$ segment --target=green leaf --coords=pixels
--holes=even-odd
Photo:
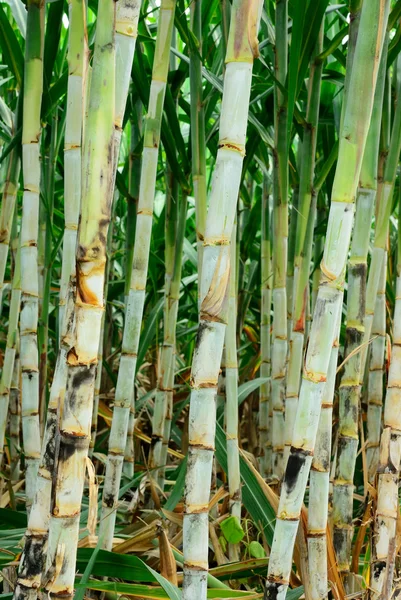
[[[254,540],[250,543],[248,547],[250,555],[254,557],[255,558],[264,558],[266,555],[265,551],[262,545],[258,542]]]
[[[240,456],[240,463],[241,479],[243,483],[242,492],[242,498],[244,506],[249,513],[255,524],[258,527],[263,531],[266,537],[267,543],[271,546],[273,539],[275,520],[275,514],[274,510],[269,503],[255,476],[242,456]],[[228,470],[227,463],[226,441],[224,431],[219,423],[216,423],[216,436],[215,440],[216,446],[216,458],[226,474]]]
[[[2,5],[0,3],[0,44],[3,59],[7,64],[14,75],[17,81],[18,86],[21,88],[23,78],[24,64],[24,58],[17,38]]]
[[[163,309],[164,301],[164,297],[161,297],[151,311],[146,320],[144,328],[141,334],[139,345],[137,362],[136,369],[138,370],[142,364],[149,346],[155,334],[156,322],[160,315]]]
[[[220,527],[225,538],[228,542],[232,544],[236,544],[240,542],[243,538],[245,534],[244,530],[243,530],[239,519],[235,516],[231,516],[224,520],[220,523]]]
[[[180,465],[177,470],[177,474],[175,477],[175,484],[171,493],[167,501],[164,506],[166,510],[173,511],[176,506],[182,497],[185,484],[185,480],[187,461],[187,455],[182,461]]]

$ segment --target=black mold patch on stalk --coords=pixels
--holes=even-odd
[[[378,581],[380,578],[382,572],[386,567],[386,562],[384,561],[378,561],[380,562],[376,562],[373,566],[373,576],[376,581]]]
[[[355,346],[359,346],[361,344],[363,335],[361,331],[353,327],[349,327],[346,332],[347,336],[347,350],[352,350]]]
[[[286,488],[287,493],[290,493],[294,488],[298,479],[300,471],[305,464],[307,453],[300,449],[291,448],[291,452],[289,457],[285,474],[284,479],[284,484]]]
[[[44,560],[44,546],[46,541],[45,537],[38,539],[34,537],[28,536],[26,538],[24,550],[19,573],[19,577],[22,579],[31,579],[42,573]]]
[[[267,582],[266,585],[264,592],[264,600],[276,600],[279,592],[280,583],[273,583]]]
[[[196,348],[200,346],[203,337],[206,331],[210,329],[209,323],[204,321],[201,321],[198,328],[196,343]]]
[[[114,498],[113,494],[107,494],[103,496],[103,504],[107,507],[111,509],[114,505]]]
[[[69,437],[64,434],[61,438],[60,442],[59,459],[62,462],[68,461],[75,453],[85,446],[86,446],[88,441],[86,437],[84,438],[73,436]]]
[[[56,444],[57,426],[57,414],[51,413],[48,418],[47,429],[47,441],[45,449],[43,454],[42,463],[43,468],[52,473],[54,467],[55,459]]]

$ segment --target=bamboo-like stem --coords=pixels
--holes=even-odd
[[[1,464],[4,450],[5,436],[12,382],[14,378],[14,387],[18,380],[18,372],[15,374],[15,360],[17,351],[18,337],[18,323],[20,314],[21,294],[20,249],[17,248],[12,288],[8,326],[6,346],[4,361],[0,382],[0,464]]]
[[[4,278],[6,267],[10,243],[12,225],[15,208],[20,170],[20,160],[17,148],[15,148],[10,155],[6,172],[1,204],[0,217],[0,316],[1,314],[3,289],[4,283]]]
[[[308,101],[302,146],[302,151],[298,205],[298,212],[294,259],[294,278],[292,296],[293,300],[291,337],[290,341],[286,391],[286,399],[284,466],[286,466],[292,442],[292,436],[298,400],[303,358],[307,308],[309,300],[309,276],[312,253],[314,228],[316,216],[316,196],[313,189],[320,97],[321,82],[323,62],[314,58],[321,53],[323,45],[323,28],[322,26],[311,63],[311,70],[308,87]]]
[[[170,379],[167,384],[169,390],[173,390],[174,386],[175,343],[175,338],[178,310],[181,280],[181,270],[182,264],[183,246],[185,235],[185,228],[187,217],[187,196],[182,191],[179,214],[178,227],[175,249],[174,265],[168,300],[170,305],[169,314],[169,322],[168,326],[173,345],[172,364],[169,370],[170,375]],[[160,465],[165,465],[167,461],[167,451],[170,438],[173,415],[173,391],[169,391],[164,398],[164,426],[160,457]],[[160,489],[164,489],[164,470],[160,469],[161,475],[159,482]]]
[[[23,198],[23,209],[20,238],[21,250],[21,288],[22,292],[20,322],[20,355],[22,375],[22,426],[26,471],[25,485],[28,512],[33,501],[36,479],[40,456],[41,444],[39,417],[39,381],[37,331],[38,323],[38,269],[37,254],[40,184],[40,146],[39,141],[41,130],[40,116],[43,82],[44,13],[45,9],[43,0],[30,0],[28,6],[24,88],[22,141],[24,193]]]
[[[226,374],[226,430],[228,475],[229,505],[230,515],[241,520],[241,486],[239,453],[238,430],[238,371],[237,348],[237,333],[236,329],[237,319],[237,292],[236,269],[236,224],[234,224],[231,241],[230,269],[228,311],[228,320],[225,335],[226,362],[225,366]],[[239,544],[229,544],[229,558],[231,562],[239,561]]]
[[[381,270],[384,259],[384,255],[386,251],[390,217],[392,206],[393,194],[401,147],[401,80],[398,84],[396,106],[391,133],[390,144],[384,167],[383,179],[379,181],[377,193],[375,235],[366,293],[366,307],[365,311],[363,345],[361,352],[361,378],[364,374],[367,356],[368,343],[371,336],[375,305]]]
[[[101,329],[98,353],[98,357],[94,390],[94,397],[91,424],[91,437],[88,454],[91,459],[94,451],[96,440],[98,420],[98,414],[103,367],[104,342],[105,334],[105,322],[106,316],[109,281],[111,266],[111,256],[110,258],[113,238],[114,220],[112,217],[108,232],[107,241],[107,259],[105,273],[105,287],[104,291],[105,305],[105,309],[102,316]],[[117,192],[115,189],[112,210],[112,216],[113,218],[117,201]]]
[[[327,529],[330,474],[332,425],[333,402],[339,347],[339,337],[341,321],[341,310],[337,317],[337,328],[331,352],[326,382],[323,393],[321,410],[313,459],[310,474],[309,502],[308,511],[307,536],[308,548],[308,564],[309,568],[311,600],[320,600],[327,597],[328,593],[327,566],[327,542],[326,533]]]
[[[102,538],[104,548],[111,549],[115,523],[118,494],[126,445],[128,425],[133,395],[137,356],[144,304],[149,255],[156,176],[162,116],[169,63],[170,45],[174,20],[175,0],[163,0],[161,5],[148,111],[144,129],[144,145],[141,171],[136,233],[131,281],[127,304],[121,356],[116,389],[112,424],[109,441],[109,449],[102,503],[102,514],[99,534]]]
[[[190,95],[192,172],[193,185],[195,201],[196,219],[197,246],[198,268],[198,282],[200,282],[203,257],[203,243],[206,223],[207,203],[206,168],[206,152],[202,78],[202,62],[201,58],[202,52],[202,0],[195,0],[190,3],[192,24],[192,32],[198,43],[198,53],[194,52],[190,55]],[[200,298],[200,292],[197,297]]]
[[[270,412],[271,404],[271,315],[272,293],[271,230],[271,222],[269,200],[269,186],[267,175],[264,176],[262,195],[261,262],[261,323],[260,327],[261,353],[261,359],[260,374],[262,378],[270,378],[267,382],[262,384],[260,388],[259,405],[259,443],[261,450],[261,457],[260,464],[262,476],[266,478],[270,477],[272,466],[272,437]]]
[[[393,340],[384,411],[384,427],[380,442],[380,450],[378,470],[377,502],[374,523],[374,533],[372,537],[372,558],[370,574],[370,597],[374,600],[381,598],[391,598],[394,567],[395,553],[391,548],[395,543],[397,518],[399,510],[398,489],[400,471],[401,449],[401,391],[400,382],[401,348],[401,228],[398,232],[397,265],[396,296],[393,325]],[[398,216],[401,217],[401,193],[400,198]]]
[[[273,241],[274,245],[273,260],[273,331],[271,385],[271,392],[273,416],[272,425],[272,478],[281,480],[284,472],[285,412],[285,383],[287,352],[287,303],[286,282],[288,231],[288,154],[287,131],[287,111],[285,95],[280,87],[276,84],[274,99],[274,121],[275,141],[273,167]],[[276,17],[275,76],[278,83],[285,87],[287,73],[288,39],[288,0],[277,0],[276,5]]]
[[[185,493],[185,510],[183,528],[184,571],[183,600],[195,599],[205,600],[207,592],[208,550],[208,509],[213,459],[216,412],[216,394],[227,320],[230,260],[230,243],[237,205],[245,144],[253,61],[257,51],[257,36],[259,17],[262,3],[243,0],[235,0],[232,7],[230,29],[227,49],[217,157],[212,183],[205,233],[202,268],[200,321],[192,365],[189,425],[189,443]]]
[[[364,336],[364,320],[366,301],[366,287],[367,257],[369,246],[369,237],[365,232],[370,230],[377,185],[378,156],[387,53],[387,44],[385,41],[377,82],[371,121],[362,164],[356,206],[356,215],[348,269],[347,322],[345,352],[346,361],[339,391],[339,426],[337,446],[337,456],[333,494],[333,509],[332,516],[334,546],[340,571],[349,572],[351,548],[353,530],[352,521],[353,495],[354,489],[353,482],[358,443],[358,438],[361,367],[361,353],[358,349]]]
[[[50,505],[55,463],[57,459],[59,418],[62,407],[66,389],[67,371],[67,355],[73,344],[75,332],[74,310],[75,286],[72,279],[70,286],[65,307],[64,318],[64,329],[61,333],[60,346],[48,403],[46,425],[42,445],[42,449],[36,485],[35,495],[28,521],[28,525],[25,535],[25,544],[19,568],[17,584],[13,598],[35,600],[44,574],[45,556],[47,545],[50,515]]]
[[[159,369],[152,424],[152,436],[153,440],[150,463],[152,467],[160,467],[154,474],[162,492],[164,477],[164,465],[161,461],[162,444],[164,435],[164,427],[166,408],[170,402],[170,396],[172,399],[174,384],[174,367],[175,333],[176,318],[170,312],[177,307],[171,303],[170,295],[175,259],[175,246],[178,229],[178,200],[179,187],[169,166],[167,172],[167,183],[165,213],[165,280],[163,321],[164,325],[163,340],[160,350]]]
[[[282,488],[269,564],[265,599],[284,600],[288,586],[292,563],[292,557],[303,499],[313,455],[320,413],[320,408],[330,360],[331,350],[337,324],[336,316],[342,302],[344,276],[352,229],[355,196],[373,107],[374,93],[389,7],[388,2],[368,2],[363,5],[358,39],[356,45],[348,99],[340,139],[338,160],[333,187],[327,234],[321,268],[322,274],[306,356],[291,448]]]
[[[39,357],[39,408],[41,435],[43,438],[47,400],[48,384],[47,380],[48,358],[49,321],[50,299],[50,293],[52,273],[52,250],[55,178],[57,156],[58,152],[57,142],[58,120],[57,110],[55,111],[52,118],[51,135],[49,154],[47,161],[47,168],[45,172],[47,177],[45,195],[46,200],[45,213],[43,221],[45,225],[44,231],[43,264],[44,268],[43,287],[40,291],[42,292],[42,301],[40,306],[38,335]],[[45,205],[42,201],[41,206]]]
[[[14,367],[10,390],[10,400],[9,404],[10,420],[9,432],[10,436],[10,479],[13,484],[20,480],[20,455],[21,451],[20,442],[21,418],[20,387],[21,389],[21,374],[19,354],[19,338],[18,336],[14,363]]]
[[[78,238],[76,260],[76,284],[77,292],[75,306],[76,334],[73,346],[67,355],[67,387],[60,421],[59,450],[57,459],[49,531],[47,562],[47,572],[55,570],[54,576],[47,582],[46,589],[51,598],[71,599],[73,595],[80,512],[90,435],[97,356],[100,338],[102,316],[104,309],[104,282],[106,259],[106,239],[111,216],[113,183],[113,152],[115,108],[115,16],[116,4],[111,0],[99,0],[88,114],[85,130],[84,153],[85,176],[83,180],[81,217]]]
[[[67,106],[64,148],[64,168],[65,172],[64,185],[64,230],[61,277],[60,282],[59,311],[60,335],[63,328],[65,307],[69,282],[75,271],[75,258],[77,235],[81,201],[82,173],[82,131],[84,111],[83,100],[85,96],[85,82],[87,66],[87,58],[86,11],[83,0],[69,0],[69,14],[70,28],[68,54]]]
[[[128,245],[126,256],[127,263],[126,272],[125,303],[127,305],[129,293],[134,253],[134,246],[136,227],[136,220],[139,197],[141,166],[141,153],[136,153],[135,150],[140,142],[142,134],[142,125],[143,121],[142,114],[142,103],[138,100],[135,106],[136,118],[136,122],[131,121],[131,145],[129,177],[129,195],[127,215],[127,242]],[[134,438],[135,416],[135,389],[133,389],[131,401],[131,405],[128,426],[126,447],[124,457],[123,470],[124,474],[130,478],[134,477]]]
[[[367,415],[367,434],[366,455],[369,481],[373,484],[377,471],[379,460],[379,452],[382,421],[384,364],[386,341],[386,295],[387,257],[387,251],[384,257],[377,295],[376,300],[372,330],[373,340],[371,346],[368,380],[367,400],[368,404]]]

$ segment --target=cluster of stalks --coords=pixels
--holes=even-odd
[[[401,144],[401,5],[391,0],[351,0],[349,6],[321,2],[292,4],[286,0],[193,0],[188,6],[179,0],[114,0],[52,2],[28,0],[27,6],[13,2],[0,6],[0,55],[4,78],[0,82],[0,457],[0,522],[3,593],[12,591],[16,600],[82,598],[85,588],[135,597],[205,600],[210,597],[284,600],[288,593],[311,600],[352,597],[388,600],[399,593],[399,486],[401,449],[401,194],[399,171]],[[26,513],[25,534],[6,523]]]

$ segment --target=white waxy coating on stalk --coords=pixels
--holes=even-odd
[[[341,134],[337,167],[333,185],[332,196],[323,260],[321,264],[322,277],[318,293],[306,356],[291,450],[283,482],[268,570],[268,577],[265,592],[265,600],[284,600],[287,592],[291,570],[293,549],[314,448],[320,414],[320,407],[329,365],[333,340],[336,332],[337,322],[336,316],[342,302],[343,281],[352,228],[355,196],[372,112],[374,92],[389,7],[388,2],[384,1],[376,3],[365,3],[362,9],[361,20],[350,83],[351,93],[348,98]],[[359,101],[362,93],[364,102]]]
[[[99,534],[102,538],[104,548],[111,549],[114,532],[119,487],[124,459],[134,386],[137,357],[144,305],[151,236],[154,199],[162,115],[168,70],[169,51],[175,11],[175,0],[163,0],[160,9],[159,23],[147,118],[144,129],[144,146],[142,159],[134,254],[131,278],[131,283],[126,306],[126,319],[123,336],[122,351],[118,374],[112,424],[109,441],[109,450],[102,501],[102,512]]]
[[[20,236],[21,252],[21,287],[22,291],[20,321],[20,353],[22,376],[22,422],[23,442],[26,465],[26,480],[25,484],[28,511],[32,503],[35,491],[36,477],[39,464],[41,439],[39,421],[39,383],[37,333],[38,321],[38,231],[40,184],[40,155],[39,140],[41,128],[40,119],[40,110],[42,94],[43,64],[43,33],[44,7],[38,7],[33,4],[28,7],[28,11],[38,11],[39,28],[28,32],[30,36],[41,36],[40,45],[41,57],[26,56],[25,69],[24,109],[22,140],[23,174],[24,186],[22,219]],[[30,27],[35,27],[33,18]]]
[[[241,487],[238,432],[238,371],[236,335],[237,313],[237,291],[236,268],[236,226],[234,224],[231,242],[228,318],[225,336],[225,349],[226,357],[225,366],[226,380],[225,384],[226,392],[226,429],[227,451],[228,483],[230,503],[229,507],[231,516],[241,519]],[[239,544],[229,544],[229,558],[231,562],[239,561]]]
[[[227,48],[226,66],[220,122],[219,143],[215,169],[213,175],[206,225],[200,291],[201,300],[199,329],[192,363],[189,423],[189,444],[185,491],[185,510],[183,528],[184,573],[183,590],[183,600],[193,599],[204,600],[207,594],[208,546],[208,509],[213,460],[216,414],[216,396],[227,318],[230,259],[230,244],[237,204],[245,143],[253,60],[257,40],[249,40],[248,31],[257,32],[261,6],[260,2],[250,3],[243,0],[237,0],[232,6],[230,32]]]
[[[11,232],[11,228],[15,207],[18,188],[18,182],[20,170],[20,159],[16,149],[10,155],[8,164],[1,205],[0,218],[0,314],[1,314],[4,279],[10,243]]]
[[[382,417],[384,364],[386,341],[386,297],[387,253],[385,253],[381,276],[377,294],[372,329],[373,340],[371,345],[371,349],[369,367],[368,390],[367,431],[367,435],[366,454],[369,480],[372,484],[376,475],[378,465]]]
[[[310,577],[310,591],[312,600],[319,600],[327,597],[328,590],[327,571],[327,543],[326,532],[328,517],[328,509],[330,473],[333,401],[339,348],[339,336],[341,320],[341,309],[337,317],[338,322],[337,333],[334,339],[323,397],[315,448],[310,475],[310,487],[308,513],[307,538],[308,542],[308,561]]]
[[[398,484],[400,472],[401,446],[401,388],[400,383],[401,361],[401,287],[400,264],[397,269],[396,294],[393,325],[393,341],[384,412],[384,429],[381,436],[378,472],[378,482],[377,503],[374,526],[370,587],[372,598],[377,599],[392,586],[394,567],[394,549],[398,511]],[[386,588],[383,593],[383,586],[386,581]]]

